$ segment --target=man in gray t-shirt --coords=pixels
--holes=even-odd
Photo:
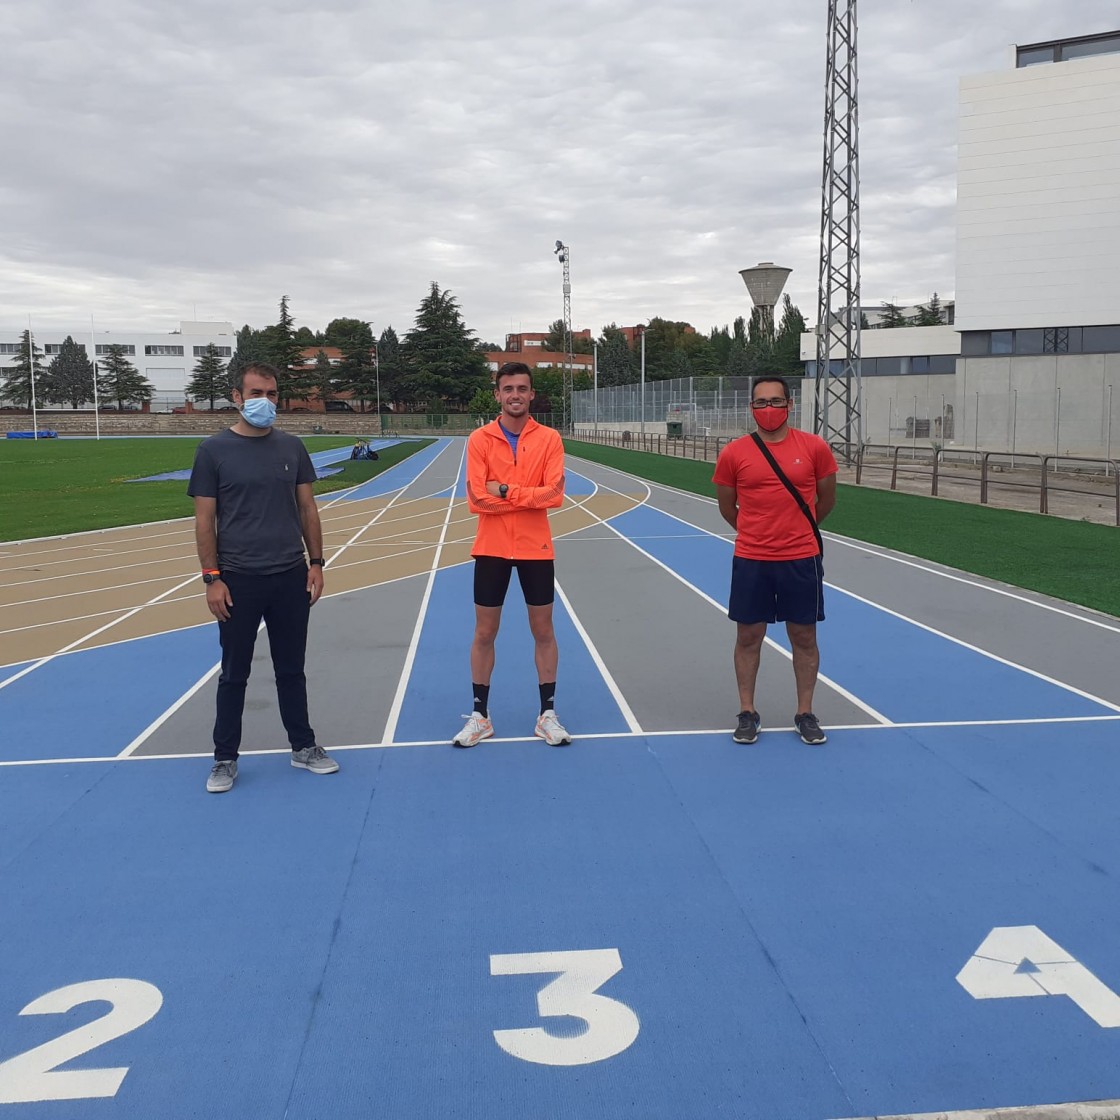
[[[337,772],[339,765],[318,746],[309,723],[304,668],[309,611],[323,591],[322,529],[312,487],[316,474],[301,440],[274,428],[279,372],[267,363],[252,363],[242,370],[231,397],[242,413],[235,426],[204,440],[198,447],[188,489],[195,502],[195,533],[209,610],[218,621],[222,657],[214,731],[215,761],[206,784],[209,792],[227,792],[236,780],[245,694],[257,634],[263,620],[267,628],[281,717],[292,749],[292,766],[320,774]]]

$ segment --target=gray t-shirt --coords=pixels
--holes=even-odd
[[[262,437],[241,436],[229,429],[207,438],[198,446],[188,488],[189,496],[217,498],[217,536],[219,568],[236,572],[270,575],[285,571],[304,561],[303,533],[296,497],[296,485],[315,481],[316,473],[303,443],[293,435],[274,428]]]

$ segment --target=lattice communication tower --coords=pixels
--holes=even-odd
[[[815,385],[814,430],[850,463],[862,442],[860,348],[859,186],[857,44],[857,0],[829,0],[827,46],[821,229],[817,329],[817,373]]]

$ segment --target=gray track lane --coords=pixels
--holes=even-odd
[[[1120,620],[1087,609],[981,577],[826,533],[827,580],[830,585],[853,593],[995,655],[1120,705],[1120,701]],[[650,505],[730,540],[731,534],[713,502],[650,482]],[[635,492],[635,481],[620,472],[580,460],[577,469],[589,477],[623,492]]]
[[[329,745],[380,742],[399,679],[428,578],[424,574],[385,585],[325,598],[313,609],[308,641],[307,671],[310,719],[320,742]],[[217,683],[213,677],[139,747],[136,754],[210,753]],[[247,691],[243,729],[243,752],[287,746],[279,716],[266,635],[259,634]],[[455,483],[462,457],[462,443],[454,440],[417,479],[405,487],[397,503],[431,497]],[[214,662],[221,657],[215,630]]]
[[[734,628],[725,613],[609,529],[598,527],[581,531],[557,542],[557,576],[589,635],[644,730],[727,730],[734,726],[738,708],[732,661]],[[759,708],[764,709],[764,727],[790,727],[796,704],[790,661],[771,647],[764,648],[758,683]],[[867,723],[867,714],[822,682],[814,708],[822,721],[832,725]]]

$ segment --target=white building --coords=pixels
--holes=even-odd
[[[1014,47],[1005,70],[963,78],[960,82],[955,313],[954,327],[935,328],[937,343],[919,327],[861,332],[863,439],[876,443],[918,438],[992,450],[1028,450],[1062,455],[1120,456],[1120,31]],[[815,376],[815,334],[801,337],[808,376]],[[947,363],[950,354],[960,355],[936,377],[927,362]]]
[[[63,341],[69,335],[88,355],[93,344],[95,358],[101,358],[111,345],[122,345],[126,357],[153,385],[152,411],[167,411],[184,404],[186,386],[199,359],[211,343],[226,362],[236,347],[235,327],[230,322],[195,322],[183,321],[175,332],[165,333],[130,331],[95,331],[92,336],[88,326],[61,330],[31,328],[35,346],[43,352],[43,361],[46,365],[58,352]],[[18,353],[23,337],[23,330],[0,330],[0,370]]]
[[[1016,440],[1019,447],[1065,454],[1116,454],[1120,433],[1120,129],[1120,32],[1015,47],[1008,70],[963,78],[960,84],[957,227],[957,329],[962,332],[957,378],[963,430],[977,432],[984,447]]]

